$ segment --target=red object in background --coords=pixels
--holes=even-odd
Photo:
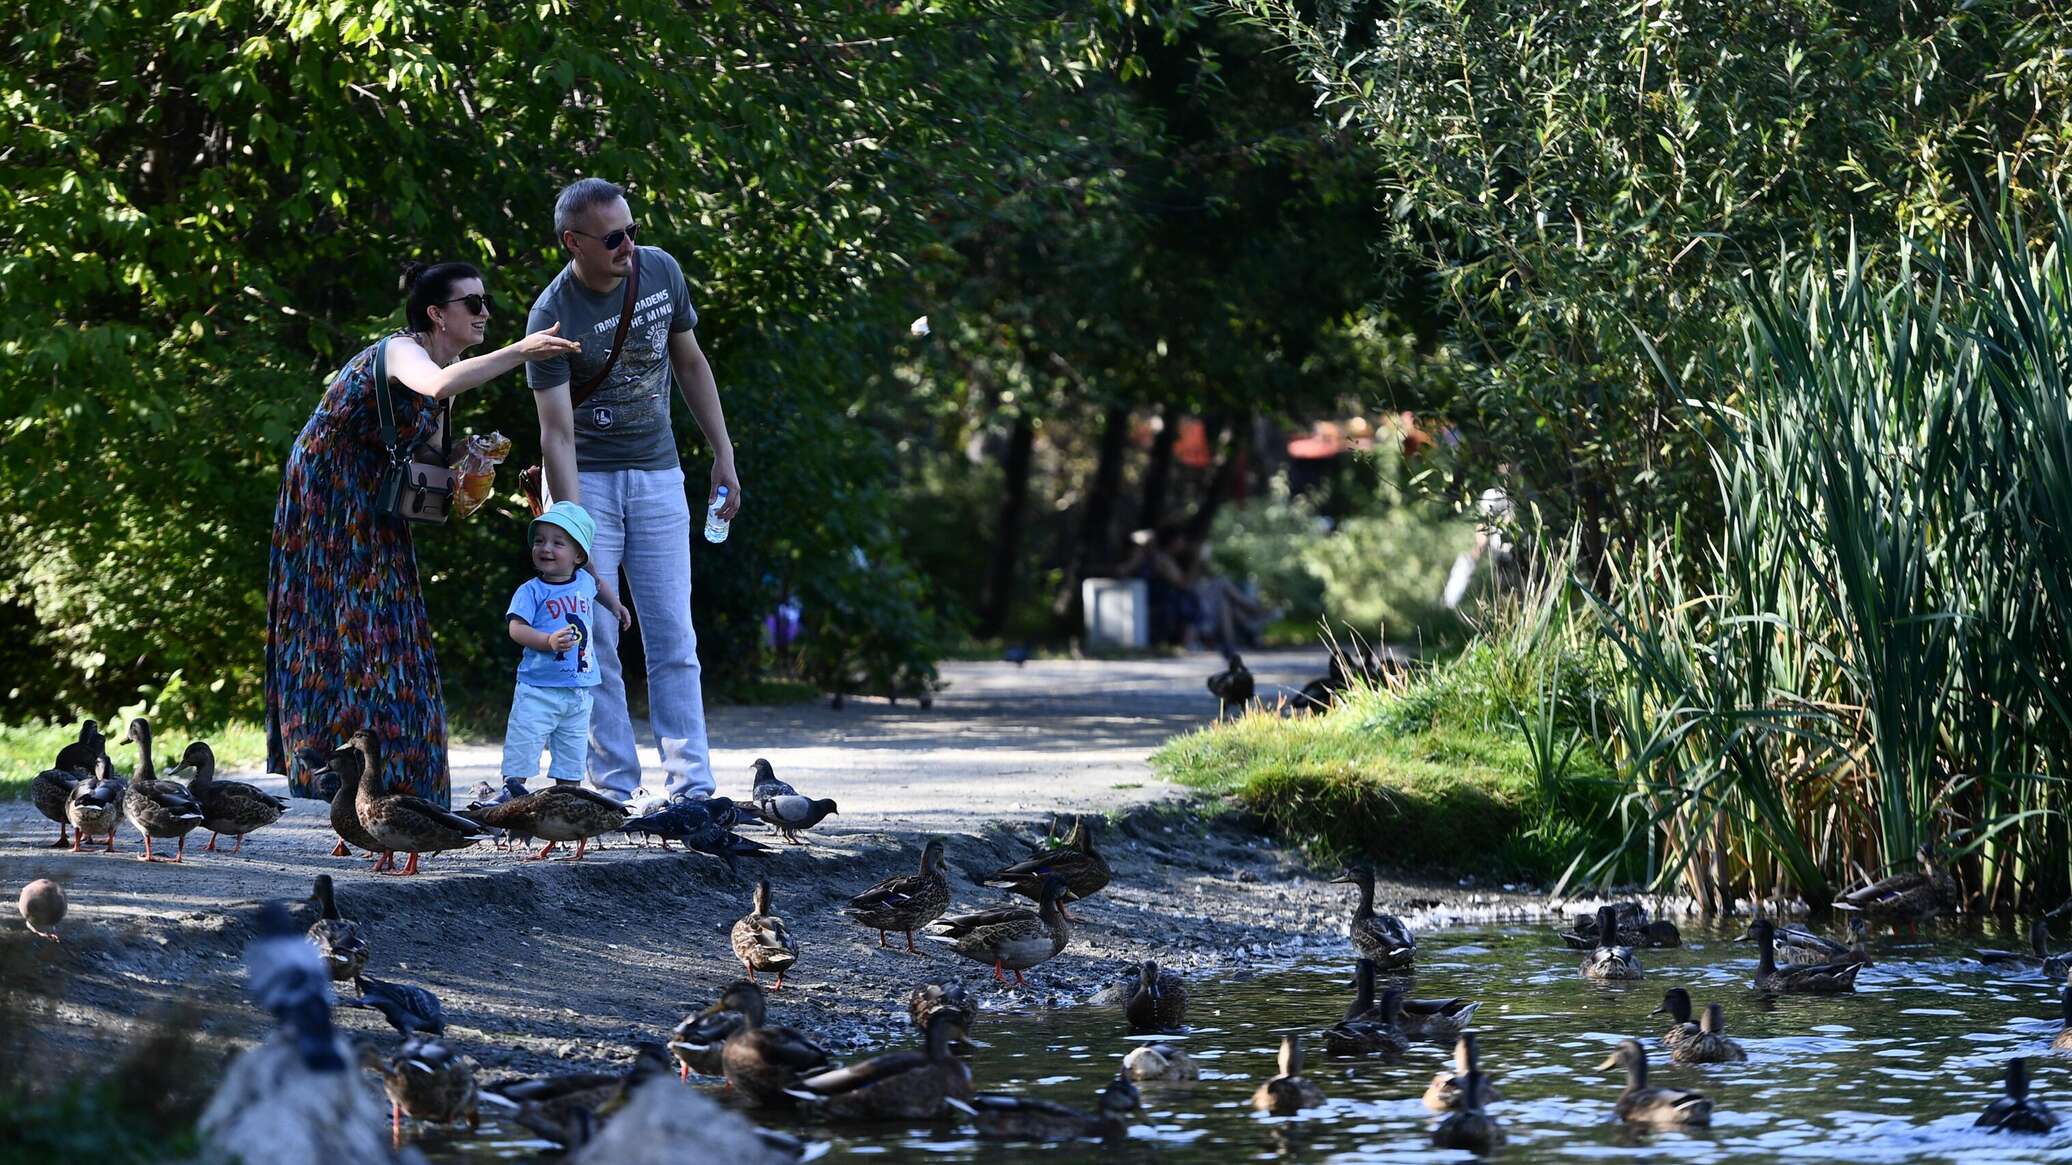
[[[1321,421],[1314,424],[1310,435],[1290,440],[1287,446],[1288,455],[1292,458],[1304,460],[1321,460],[1335,457],[1347,450],[1347,444],[1340,426],[1333,422]]]
[[[1213,463],[1213,456],[1210,448],[1204,423],[1198,418],[1188,417],[1180,420],[1180,431],[1173,448],[1174,459],[1179,463],[1190,468],[1201,469],[1207,468]]]
[[[1405,459],[1413,459],[1432,449],[1435,444],[1434,438],[1428,433],[1420,428],[1414,414],[1406,410],[1398,415],[1398,425],[1401,435],[1401,451]]]

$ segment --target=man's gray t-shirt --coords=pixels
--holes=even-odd
[[[672,367],[669,358],[668,335],[694,328],[698,319],[681,269],[675,258],[657,247],[637,247],[640,281],[634,315],[618,360],[604,383],[574,411],[575,454],[579,470],[667,470],[680,464],[671,424]],[[568,382],[571,391],[593,378],[609,356],[625,299],[624,283],[605,293],[594,292],[575,277],[571,266],[564,266],[533,303],[526,326],[529,333],[561,323],[560,337],[581,343],[580,353],[526,364],[528,385],[537,390]]]

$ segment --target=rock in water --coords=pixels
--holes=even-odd
[[[722,1161],[730,1165],[786,1165],[794,1158],[768,1147],[750,1122],[670,1078],[658,1078],[639,1086],[625,1107],[609,1118],[595,1137],[568,1158],[572,1165],[675,1165],[689,1161]]]
[[[67,909],[66,897],[57,883],[48,879],[37,879],[25,885],[19,896],[18,907],[28,929],[33,933],[53,941],[59,941],[54,928],[65,916]]]
[[[257,1161],[318,1164],[328,1162],[377,1163],[422,1162],[415,1150],[399,1156],[389,1147],[387,1107],[359,1073],[310,1070],[292,1041],[278,1031],[265,1043],[236,1057],[196,1126],[204,1144],[203,1160],[210,1162]],[[344,1058],[346,1047],[339,1041],[339,1055]]]

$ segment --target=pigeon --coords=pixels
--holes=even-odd
[[[759,817],[792,844],[803,844],[797,833],[817,825],[829,814],[838,814],[837,803],[831,799],[811,799],[801,795],[780,796],[758,801],[756,807]]]
[[[443,1009],[437,996],[422,988],[362,977],[354,979],[360,998],[341,1001],[346,1005],[380,1011],[391,1026],[406,1037],[416,1030],[438,1036],[444,1033]]]
[[[305,1065],[313,1072],[343,1072],[346,1060],[340,1053],[330,1011],[334,999],[326,964],[283,905],[269,901],[262,906],[254,938],[245,948],[248,989],[254,1000],[271,1013]]]
[[[1237,653],[1225,650],[1227,668],[1210,676],[1206,688],[1219,699],[1219,719],[1229,714],[1233,705],[1241,708],[1253,699],[1255,691],[1254,677]]]
[[[731,870],[741,855],[769,853],[768,847],[733,834],[730,825],[739,813],[729,799],[688,799],[674,803],[659,811],[628,821],[619,831],[660,838],[666,850],[668,841],[678,841],[689,849],[724,859]]]
[[[750,800],[757,804],[776,797],[797,795],[797,790],[790,784],[777,778],[769,761],[758,757],[752,764],[754,775]]]

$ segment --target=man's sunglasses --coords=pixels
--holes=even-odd
[[[638,224],[629,224],[627,227],[610,232],[602,236],[593,235],[570,227],[573,233],[598,241],[608,250],[616,250],[627,240],[636,238],[639,229]]]
[[[481,294],[471,294],[442,302],[441,306],[454,303],[461,303],[465,305],[470,313],[479,315],[494,311],[493,297],[485,292]]]

